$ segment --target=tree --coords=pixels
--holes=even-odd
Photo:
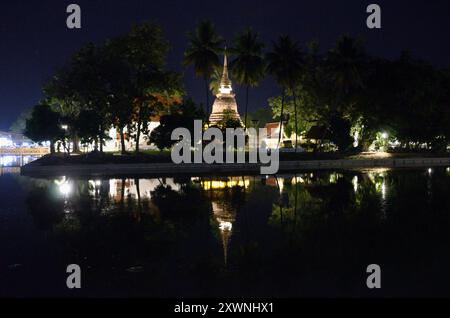
[[[109,137],[105,133],[113,124],[120,134],[122,153],[126,153],[125,140],[132,137],[136,139],[136,152],[139,152],[139,140],[143,130],[147,129],[151,117],[156,115],[165,104],[169,102],[179,102],[182,94],[181,82],[178,74],[164,70],[166,56],[169,48],[168,43],[162,38],[162,30],[157,24],[149,22],[133,26],[129,33],[115,38],[102,45],[89,44],[79,50],[46,86],[44,90],[49,102],[60,113],[65,124],[67,124],[69,133],[73,136],[74,152],[78,148],[78,136],[83,135],[83,139],[94,141],[97,149],[99,143],[102,152],[104,140]],[[90,123],[83,123],[82,118],[90,118]],[[125,128],[129,128],[126,136]]]
[[[101,128],[99,128],[99,124],[102,125],[103,119],[102,113],[99,112],[95,109],[82,109],[77,119],[76,124],[81,143],[84,144],[89,144],[94,143],[94,151],[98,151],[100,148],[100,152],[103,152],[103,141],[111,138],[105,134]]]
[[[104,58],[105,53],[103,46],[97,46],[89,44],[74,55],[72,59],[70,75],[71,80],[69,87],[74,92],[73,96],[78,102],[81,107],[77,122],[77,126],[79,130],[80,137],[88,138],[96,144],[95,149],[99,149],[103,152],[104,141],[109,138],[107,132],[111,125],[111,115],[109,111],[108,97],[109,91],[109,84],[106,80],[104,73],[109,66],[105,63]],[[84,116],[89,119],[89,123],[83,121]],[[90,137],[87,133],[91,133]]]
[[[34,109],[30,108],[22,112],[17,118],[11,125],[10,127],[10,131],[15,133],[22,134],[25,132],[26,125],[26,121],[30,118],[31,118],[32,110]]]
[[[221,120],[216,124],[223,132],[225,132],[227,128],[235,128],[233,129],[239,128],[243,128],[243,126],[241,120],[236,118],[236,115],[234,111],[230,109],[225,109],[223,112],[223,116]]]
[[[104,61],[104,51],[102,47],[95,46],[94,44],[88,44],[73,55],[69,62],[52,80],[45,89],[46,94],[63,116],[66,123],[69,127],[70,131],[76,132],[77,137],[83,137],[84,140],[88,139],[95,142],[96,150],[100,145],[100,151],[103,151],[103,146],[104,140],[108,138],[106,131],[111,126],[111,118],[108,107],[108,84],[105,79],[104,73],[104,69],[108,67]],[[89,119],[89,124],[83,120],[87,115]],[[78,146],[78,140],[74,140],[74,146]]]
[[[272,51],[268,53],[266,57],[267,63],[267,72],[273,76],[275,80],[281,88],[282,92],[280,118],[280,129],[278,145],[280,144],[284,118],[284,107],[287,91],[289,90],[293,91],[295,112],[295,130],[298,131],[297,122],[297,117],[296,104],[297,106],[296,96],[294,90],[296,86],[300,81],[303,64],[303,55],[298,43],[293,41],[289,36],[281,36],[278,41],[273,43]],[[296,138],[296,150],[297,148],[297,136]]]
[[[249,113],[248,116],[249,127],[257,128],[264,127],[265,127],[265,125],[273,120],[274,116],[272,112],[272,109],[268,107],[265,107]]]
[[[265,63],[262,51],[265,45],[259,40],[258,34],[247,28],[247,30],[236,37],[234,41],[232,51],[235,56],[235,58],[230,64],[234,79],[241,85],[245,85],[246,89],[246,97],[244,127],[247,128],[247,121],[249,98],[249,87],[256,87],[265,75]]]
[[[351,122],[355,120],[354,116],[361,94],[365,88],[368,66],[368,59],[362,43],[359,39],[352,38],[348,36],[342,36],[337,42],[334,48],[328,51],[322,66],[322,93],[325,96],[327,105],[327,114],[322,114],[327,117],[332,135],[332,141],[338,145],[340,151],[344,151],[351,146],[351,140],[350,136]]]
[[[39,104],[34,107],[32,111],[31,117],[26,121],[25,136],[26,136],[35,142],[40,143],[50,141],[50,149],[52,154],[56,153],[55,152],[55,142],[64,138],[64,131],[61,127],[60,119],[60,115],[56,112],[52,110],[50,106],[46,104]]]
[[[175,73],[165,71],[166,56],[169,49],[168,43],[164,40],[160,26],[154,23],[148,22],[133,27],[129,34],[123,38],[123,44],[125,48],[124,58],[133,69],[134,78],[130,78],[133,82],[133,94],[135,98],[133,102],[133,116],[131,125],[129,125],[129,132],[135,131],[134,137],[136,145],[135,153],[139,153],[139,141],[141,136],[142,130],[146,130],[151,117],[157,115],[165,107],[169,107],[175,103],[180,103],[182,93],[181,76]]]
[[[212,74],[211,75],[209,82],[209,88],[213,95],[217,95],[219,93],[220,85],[223,73],[223,66],[221,65],[219,66],[214,68],[214,70]]]
[[[308,90],[301,84],[299,84],[295,87],[296,105],[293,99],[285,102],[284,107],[284,112],[287,116],[287,120],[285,124],[285,133],[289,136],[289,132],[295,133],[296,135],[300,135],[308,130],[318,121],[319,117],[314,98],[310,94]],[[271,112],[277,119],[281,113],[281,97],[275,97],[268,100]],[[295,118],[296,118],[295,113],[297,113],[297,118],[302,118],[296,125]],[[287,95],[288,96],[292,97],[294,94],[289,91]]]
[[[178,106],[173,106],[169,114],[161,116],[160,121],[160,125],[152,131],[149,137],[149,142],[154,144],[161,150],[167,149],[174,145],[176,141],[171,140],[171,134],[174,129],[182,127],[187,128],[191,133],[192,137],[194,134],[194,120],[202,120],[205,118],[205,114],[202,109],[196,106],[192,99],[188,99]]]
[[[147,85],[142,85],[138,92],[139,97],[135,98],[132,123],[128,130],[131,132],[136,131],[134,136],[136,144],[135,152],[139,153],[139,141],[142,133],[147,135],[148,131],[148,125],[152,118],[155,117],[169,109],[173,106],[181,103],[182,94],[181,79],[177,73],[157,71],[158,72],[149,73],[146,81],[144,81]]]
[[[126,150],[125,139],[130,137],[125,135],[125,128],[131,126],[133,115],[133,104],[135,101],[136,92],[134,79],[135,75],[133,67],[124,57],[126,54],[127,48],[125,44],[127,40],[123,37],[119,37],[105,43],[103,59],[104,60],[103,75],[108,85],[108,111],[111,115],[111,119],[112,123],[119,133],[121,144],[121,154],[127,154]]]
[[[194,33],[189,33],[189,45],[184,55],[183,65],[188,66],[193,65],[194,69],[195,75],[204,79],[205,85],[206,102],[205,107],[206,113],[209,114],[209,83],[211,76],[216,68],[220,66],[220,61],[218,55],[222,50],[221,48],[223,41],[221,37],[217,35],[213,24],[209,21],[205,20],[200,22]]]
[[[331,117],[329,123],[332,128],[331,133],[331,140],[335,143],[339,150],[343,151],[349,148],[353,141],[352,137],[350,135],[351,125],[351,121],[338,115],[336,115]]]
[[[82,112],[96,112],[98,116],[91,116],[91,120],[96,119],[96,122],[90,122],[89,125],[98,127],[96,130],[89,129],[89,132],[93,134],[90,139],[95,141],[96,145],[100,144],[100,150],[103,151],[103,140],[108,137],[105,132],[109,127],[111,123],[111,119],[108,112],[108,84],[103,76],[105,67],[103,56],[104,52],[102,48],[90,43],[85,46],[75,53],[68,62],[64,65],[44,88],[44,92],[48,101],[56,111],[60,113],[63,121],[68,127],[68,131],[72,138],[74,152],[79,152],[78,146],[81,133],[86,137],[86,132],[79,131],[86,125],[80,125],[80,121],[79,117]]]
[[[340,150],[344,151],[351,146],[350,136],[351,124],[360,118],[357,109],[361,107],[363,94],[365,93],[369,68],[368,59],[361,41],[344,35],[336,43],[335,47],[329,50],[324,56],[319,54],[319,47],[317,42],[311,42],[308,46],[309,50],[305,56],[304,70],[298,88],[306,93],[302,96],[311,105],[318,124],[327,126],[331,133],[332,142],[340,144]]]
[[[61,124],[67,126],[66,132],[72,141],[73,147],[72,152],[79,153],[79,145],[78,128],[76,124],[78,117],[82,107],[77,99],[73,96],[73,92],[68,88],[67,84],[70,80],[68,79],[70,71],[66,69],[61,69],[44,88],[45,103],[50,106],[55,112],[59,113]],[[70,151],[69,147],[66,149]]]

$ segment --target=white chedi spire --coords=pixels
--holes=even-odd
[[[220,121],[224,118],[224,112],[228,113],[231,111],[234,115],[233,117],[238,120],[240,120],[240,118],[236,101],[235,96],[233,92],[231,80],[229,78],[228,66],[226,49],[225,48],[223,71],[218,93],[212,107],[212,112],[209,119],[210,124],[215,124]]]
[[[227,57],[226,49],[225,47],[224,59],[224,63],[222,76],[219,89],[219,93],[222,94],[231,94],[232,90],[232,87],[231,82],[229,78],[228,72],[228,68]]]

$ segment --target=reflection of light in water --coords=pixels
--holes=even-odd
[[[382,195],[382,199],[385,199],[386,192],[387,188],[386,183],[384,177],[380,177],[383,179],[376,178],[378,179],[374,181],[375,183],[375,187],[376,191]]]
[[[20,174],[20,167],[1,167],[0,170],[0,175],[7,174]]]
[[[201,185],[204,190],[208,190],[213,189],[211,190],[220,189],[231,188],[239,186],[247,189],[249,187],[250,183],[250,179],[246,178],[244,180],[241,178],[231,178],[227,180],[207,180],[201,181]]]
[[[284,186],[284,179],[278,179],[279,188],[280,194],[283,192]]]
[[[336,183],[337,183],[338,180],[343,177],[343,175],[339,173],[334,173],[336,172],[332,173],[331,173],[329,177],[329,182],[333,184]]]
[[[56,180],[54,181],[55,183],[58,187],[59,191],[62,195],[67,196],[71,193],[72,189],[72,184],[65,178],[67,177],[64,177],[60,180]]]
[[[224,262],[226,266],[228,259],[228,247],[230,239],[232,234],[233,224],[235,221],[235,214],[230,208],[227,203],[221,203],[214,201],[212,203],[213,216],[218,223],[218,228],[219,228],[222,241],[224,257]]]
[[[363,170],[363,172],[366,172],[369,178],[376,186],[378,192],[381,188],[381,185],[380,178],[382,182],[385,178],[386,174],[386,172],[390,171],[390,169],[380,168],[373,168],[375,169]]]
[[[304,184],[305,182],[305,181],[302,177],[298,176],[299,177],[293,177],[291,182],[293,183],[291,184]]]
[[[352,180],[352,182],[354,189],[355,194],[358,190],[358,176],[354,176]]]
[[[427,174],[431,176],[433,172],[433,169],[432,168],[428,168],[427,172],[429,173]]]
[[[89,191],[92,196],[98,195],[100,188],[102,184],[102,181],[100,180],[89,180]]]
[[[65,183],[59,186],[60,193],[66,196],[69,195],[72,189],[71,183],[70,185],[67,181],[67,183]]]
[[[232,231],[232,224],[231,222],[221,221],[220,221],[219,225],[219,229],[222,231]]]
[[[386,182],[386,176],[385,172],[389,170],[390,169],[371,169],[368,173],[369,178],[371,182],[375,184],[375,189],[377,193],[381,194],[381,211],[384,217],[386,217],[386,207],[387,203],[386,201],[388,189],[388,186]]]
[[[386,184],[384,179],[383,182],[381,186],[381,191],[382,199],[385,200],[386,198]]]
[[[371,168],[367,169],[360,169],[360,171],[368,174],[369,176],[370,177],[376,175],[385,175],[385,173],[391,171],[391,169],[389,168]]]
[[[151,199],[151,192],[155,190],[158,186],[162,184],[161,180],[155,179],[141,179],[137,180],[138,184],[136,184],[136,179],[109,179],[109,193],[110,197],[118,201],[121,200],[122,194],[122,186],[124,187],[123,190],[124,196],[128,196],[137,199],[140,194],[141,199]],[[173,191],[179,191],[181,188],[180,184],[175,183],[172,178],[167,178],[164,184],[170,186]],[[139,188],[139,194],[138,192],[138,186]]]

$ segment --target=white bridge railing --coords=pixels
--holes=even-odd
[[[15,155],[19,156],[24,155],[29,155],[34,156],[32,155],[40,156],[48,154],[50,152],[48,148],[40,147],[42,148],[0,148],[0,155]]]

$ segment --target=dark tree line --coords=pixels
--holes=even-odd
[[[422,147],[435,150],[445,150],[450,140],[449,128],[450,118],[450,99],[449,72],[438,69],[423,61],[414,58],[405,51],[397,60],[388,60],[370,56],[365,52],[362,40],[344,36],[339,39],[334,47],[321,55],[316,43],[311,43],[302,54],[303,62],[299,72],[299,82],[287,92],[288,100],[283,96],[271,99],[269,103],[275,116],[281,116],[287,123],[289,132],[295,132],[299,135],[305,132],[313,125],[327,126],[332,140],[342,152],[352,147],[353,139],[351,132],[358,131],[360,150],[367,150],[381,130],[387,132],[390,138],[398,140],[401,148],[406,149]]]
[[[389,138],[399,140],[401,148],[425,147],[436,150],[445,150],[450,141],[450,71],[439,69],[406,53],[394,61],[371,56],[367,53],[361,40],[343,35],[330,50],[322,51],[316,41],[303,46],[288,36],[281,36],[265,51],[266,46],[255,31],[247,29],[236,35],[229,47],[225,49],[223,40],[210,21],[202,21],[188,37],[188,44],[183,61],[184,66],[193,66],[196,76],[201,77],[205,84],[205,111],[201,111],[188,99],[183,102],[181,75],[167,70],[165,62],[169,47],[158,25],[150,22],[134,26],[129,33],[99,45],[89,44],[77,52],[44,88],[45,98],[27,120],[26,134],[35,141],[49,140],[53,143],[62,138],[73,143],[75,153],[79,143],[94,143],[96,150],[102,151],[109,127],[114,126],[120,135],[122,152],[125,153],[125,140],[131,138],[137,142],[135,151],[139,152],[139,140],[143,134],[160,148],[171,147],[169,129],[178,125],[190,126],[193,119],[208,119],[211,92],[216,90],[221,77],[222,65],[220,57],[225,51],[230,58],[231,78],[246,89],[244,127],[252,125],[249,121],[250,88],[255,87],[267,76],[272,77],[280,88],[280,96],[268,100],[273,118],[278,120],[288,134],[295,133],[295,150],[298,145],[298,137],[314,125],[326,127],[332,142],[342,151],[352,149],[354,131],[358,131],[360,150],[366,150],[382,131],[389,132]],[[161,127],[151,135],[147,129],[149,121],[156,117],[161,118]],[[42,112],[48,112],[53,122],[41,121]],[[260,122],[267,122],[266,113]],[[233,121],[232,126],[240,126]]]
[[[170,46],[163,38],[161,29],[156,23],[147,22],[133,27],[129,33],[110,40],[100,45],[88,44],[76,53],[70,60],[44,87],[45,98],[32,114],[43,109],[52,113],[52,122],[44,122],[34,115],[28,119],[25,132],[30,138],[38,142],[49,140],[53,142],[61,140],[60,127],[64,127],[63,140],[72,140],[73,152],[79,152],[78,143],[95,143],[95,150],[103,151],[104,142],[108,137],[107,133],[111,126],[116,128],[120,136],[122,153],[126,153],[125,140],[130,138],[134,139],[136,146],[135,152],[139,152],[139,141],[142,134],[148,134],[148,124],[154,116],[158,116],[167,108],[180,103],[183,93],[180,75],[166,70],[165,59]],[[52,136],[42,133],[50,127],[59,133]]]

